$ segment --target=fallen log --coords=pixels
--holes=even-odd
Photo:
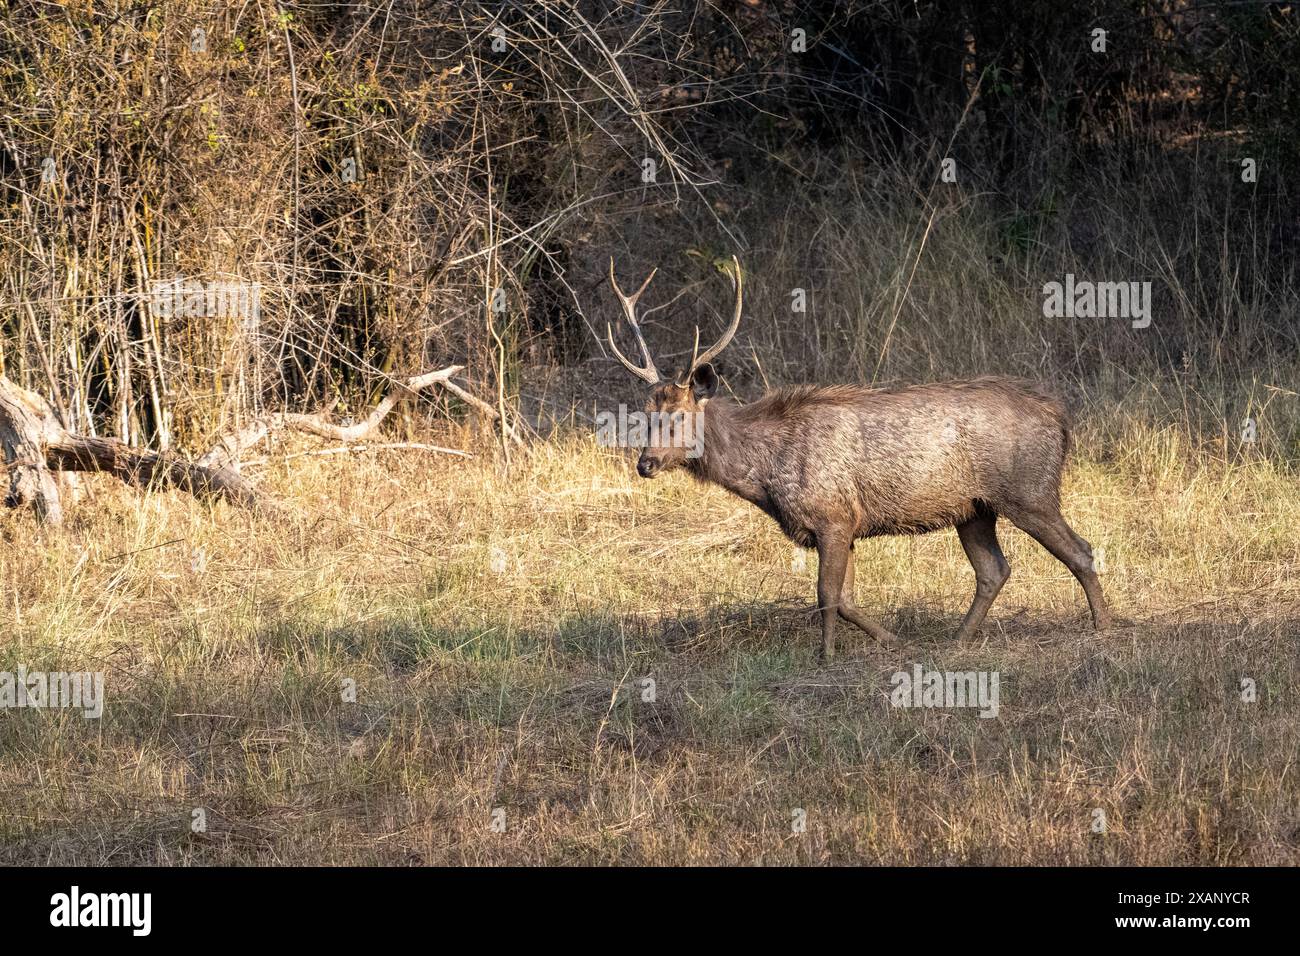
[[[294,430],[349,444],[369,438],[401,399],[436,384],[496,417],[496,411],[449,380],[464,367],[451,366],[398,382],[364,420],[348,425],[333,423],[324,414],[278,413],[265,416],[222,438],[198,460],[192,461],[174,452],[141,450],[115,439],[86,436],[67,430],[49,401],[0,375],[0,449],[9,472],[9,490],[5,503],[13,507],[32,506],[41,521],[58,526],[62,519],[62,507],[56,473],[104,471],[131,485],[173,487],[198,497],[222,499],[242,508],[276,511],[276,507],[259,493],[240,475],[240,455],[280,429]],[[516,443],[520,441],[517,432],[507,424],[505,431]]]
[[[235,432],[221,437],[214,447],[196,462],[205,466],[224,464],[238,471],[240,455],[279,430],[297,430],[335,441],[354,442],[369,438],[401,399],[435,385],[441,385],[459,397],[471,399],[470,403],[494,416],[496,411],[449,380],[463,370],[463,366],[455,365],[397,382],[366,418],[353,424],[343,425],[329,421],[323,414],[275,413],[261,417]],[[517,438],[512,428],[507,432]]]
[[[4,502],[11,507],[32,506],[42,521],[56,525],[62,522],[62,509],[58,488],[44,456],[44,436],[50,432],[50,422],[59,423],[52,407],[40,396],[20,388],[4,375],[0,375],[0,451],[8,468],[9,489]]]
[[[81,435],[67,430],[48,401],[0,375],[0,446],[9,469],[10,485],[6,503],[15,507],[31,505],[44,523],[55,525],[62,523],[62,505],[53,472],[106,472],[131,485],[142,487],[157,486],[178,488],[199,497],[216,497],[248,509],[262,504],[259,495],[236,471],[221,465],[204,465],[189,461],[174,453],[137,449],[115,439]]]

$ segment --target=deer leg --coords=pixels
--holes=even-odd
[[[848,554],[844,579],[841,591],[838,613],[841,617],[860,628],[879,642],[888,643],[897,641],[896,636],[861,612],[857,607],[854,598],[855,556],[852,544]]]
[[[956,634],[956,638],[960,640],[974,634],[982,623],[992,603],[1010,575],[1010,568],[1000,548],[996,535],[996,514],[978,516],[956,527],[963,548],[974,570],[976,579],[976,593],[972,603]]]
[[[1088,601],[1095,630],[1104,631],[1111,625],[1111,618],[1093,562],[1092,547],[1071,529],[1059,512],[1043,514],[1034,512],[1016,516],[1011,519],[1019,527],[1034,538],[1067,567],[1083,587]]]
[[[818,534],[817,545],[819,559],[817,589],[818,607],[821,613],[823,641],[822,658],[827,661],[833,658],[835,649],[834,634],[835,623],[840,604],[843,586],[850,550],[846,543]]]

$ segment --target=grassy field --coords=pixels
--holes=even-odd
[[[265,412],[314,412],[361,424],[397,379],[456,364],[463,395],[429,388],[383,428],[474,453],[470,459],[410,450],[339,453],[279,436],[247,449],[246,472],[280,507],[261,516],[91,476],[60,530],[0,506],[0,683],[17,670],[103,672],[104,715],[0,706],[0,863],[1300,864],[1300,320],[1293,22],[1277,4],[1101,4],[1068,16],[1038,4],[420,4],[213,4],[168,0],[104,14],[103,4],[5,4],[0,65],[0,374],[59,406],[67,428],[197,457]],[[1060,391],[1078,417],[1064,516],[1095,547],[1117,628],[1093,633],[1082,592],[1063,566],[1004,522],[1012,576],[976,640],[953,640],[975,585],[955,532],[863,543],[856,554],[858,604],[903,639],[885,648],[841,623],[839,657],[824,665],[812,610],[818,558],[795,550],[757,509],[679,474],[641,482],[626,453],[596,447],[590,413],[646,400],[601,343],[607,326],[633,347],[605,278],[612,265],[627,290],[656,268],[640,317],[660,370],[679,369],[730,320],[732,255],[744,274],[743,325],[717,367],[739,398],[793,382],[903,384],[999,374],[1036,379]],[[892,675],[914,669],[999,673],[999,714],[891,706]],[[1147,306],[1057,313],[1048,290],[1068,280],[1131,291]],[[466,393],[536,431],[506,467]],[[257,290],[254,315],[207,305],[219,289]],[[1095,19],[1114,35],[1109,55],[1085,45]],[[178,311],[158,289],[208,289]]]
[[[1083,594],[1066,570],[1015,528],[1000,529],[1013,573],[978,640],[957,644],[952,638],[974,581],[954,533],[867,542],[858,548],[858,602],[903,637],[903,646],[887,649],[844,627],[841,658],[822,666],[810,617],[817,556],[800,561],[772,523],[750,506],[680,475],[641,483],[624,456],[574,436],[539,445],[504,474],[497,463],[403,452],[277,459],[260,470],[266,487],[299,516],[268,521],[166,492],[144,496],[97,478],[63,532],[40,531],[27,515],[0,516],[0,591],[5,605],[0,670],[103,670],[108,700],[102,720],[31,708],[0,713],[0,863],[415,863],[1300,864],[1300,727],[1295,696],[1300,677],[1300,483],[1265,460],[1230,465],[1114,448],[1103,462],[1081,450],[1067,476],[1064,514],[1104,555],[1103,583],[1123,625],[1101,636],[1089,630]],[[914,666],[1001,673],[1000,713],[890,707],[890,674]],[[1258,699],[1242,701],[1242,678],[1254,680]]]

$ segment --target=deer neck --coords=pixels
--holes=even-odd
[[[702,454],[697,458],[688,460],[688,467],[699,480],[719,485],[736,495],[761,507],[766,507],[766,465],[770,458],[771,433],[758,423],[748,421],[741,411],[745,408],[720,399],[714,399],[707,404],[704,414]]]

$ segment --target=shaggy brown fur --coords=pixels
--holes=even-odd
[[[770,514],[793,542],[819,551],[818,598],[823,617],[823,654],[834,656],[834,621],[837,613],[882,641],[894,636],[861,613],[854,604],[852,550],[855,539],[891,534],[918,534],[955,526],[976,574],[976,597],[957,634],[960,638],[976,631],[1010,572],[995,534],[996,519],[1002,515],[1031,535],[1069,568],[1085,589],[1096,628],[1107,627],[1109,616],[1093,564],[1091,546],[1070,529],[1059,512],[1059,485],[1069,439],[1069,420],[1062,401],[1033,383],[1005,378],[881,389],[852,386],[802,386],[773,392],[745,406],[714,398],[718,378],[710,365],[695,370],[689,385],[659,384],[652,393],[648,411],[692,414],[703,435],[702,455],[689,459],[683,447],[646,448],[637,467],[644,478],[681,466],[701,480],[721,485]]]

